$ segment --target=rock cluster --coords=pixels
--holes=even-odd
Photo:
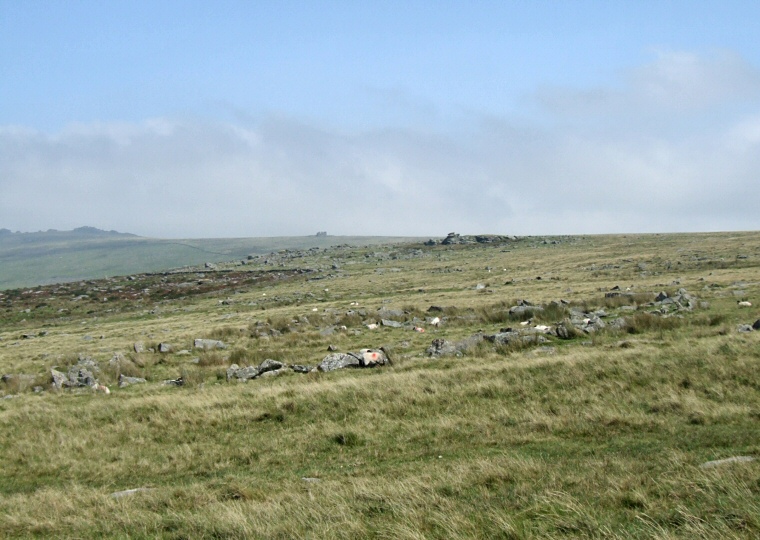
[[[679,311],[683,310],[690,311],[697,307],[697,302],[696,298],[687,292],[685,288],[680,288],[675,295],[671,297],[665,292],[660,292],[655,299],[654,304],[655,306],[659,306],[662,313],[666,313],[670,311]]]
[[[452,232],[447,235],[447,237],[439,242],[442,245],[486,243],[504,243],[517,240],[517,237],[513,236],[495,235],[462,235]],[[431,239],[424,243],[429,246],[437,244],[437,242]]]
[[[227,370],[226,376],[228,381],[236,380],[245,381],[266,376],[273,376],[290,371],[297,373],[308,373],[314,371],[328,372],[351,367],[358,368],[381,366],[391,363],[388,354],[382,349],[363,349],[357,352],[340,353],[338,352],[327,355],[316,367],[294,364],[289,364],[277,360],[267,359],[257,366],[242,367],[233,363]]]
[[[257,366],[253,366],[241,367],[236,364],[232,364],[227,370],[226,374],[228,382],[234,379],[242,381],[246,381],[260,377],[265,374],[275,375],[284,372],[289,366],[283,362],[271,359],[266,359]]]
[[[54,368],[51,369],[52,384],[54,389],[59,390],[66,388],[99,387],[100,385],[97,377],[101,373],[97,362],[90,358],[80,356],[77,363],[69,368],[66,373],[59,371]]]

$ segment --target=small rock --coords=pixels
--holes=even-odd
[[[131,385],[136,384],[141,384],[147,382],[145,378],[124,376],[123,374],[120,374],[118,384],[119,388],[124,388]]]
[[[204,350],[225,349],[227,345],[221,341],[217,340],[207,339],[194,339],[194,347],[200,349]]]
[[[281,370],[285,365],[283,362],[271,359],[265,359],[258,367],[259,374],[263,374],[270,371]]]
[[[54,369],[51,369],[52,383],[55,390],[61,390],[68,379],[65,374]]]
[[[234,372],[234,377],[240,380],[248,380],[253,379],[259,376],[260,374],[259,368],[255,366],[247,366],[249,367],[241,368]]]
[[[742,325],[738,325],[737,330],[739,333],[748,333],[754,331],[754,330],[753,326],[746,324]]]
[[[158,352],[161,353],[168,353],[172,352],[172,347],[170,344],[161,342],[163,343],[158,343]]]
[[[294,372],[299,373],[307,373],[311,372],[313,368],[309,366],[303,365],[291,365],[290,367]]]

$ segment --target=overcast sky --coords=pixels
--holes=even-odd
[[[636,1],[300,1],[0,1],[0,228],[27,231],[93,226],[155,237],[217,237],[303,235],[309,234],[443,236],[450,231],[523,235],[760,229],[760,2]]]

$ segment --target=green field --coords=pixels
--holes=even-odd
[[[0,291],[0,374],[9,374],[0,387],[0,536],[7,538],[485,538],[754,539],[760,534],[760,331],[738,331],[760,317],[760,232],[734,233],[536,237],[484,244],[452,245],[393,244],[308,250],[168,274],[144,275]],[[287,368],[246,382],[227,381],[229,365],[256,366],[268,358],[290,365],[317,366],[331,347],[338,352],[384,347],[393,365],[301,374]],[[64,372],[84,360],[94,362],[110,396],[85,388],[52,390],[51,367]],[[436,339],[460,347],[452,354],[433,358],[426,351]],[[202,350],[193,346],[197,338],[222,340],[226,349]],[[118,388],[119,376],[145,377],[146,383]],[[519,335],[500,345],[481,336]],[[181,377],[184,386],[162,384]]]

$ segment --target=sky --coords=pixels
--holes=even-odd
[[[332,235],[445,236],[448,232],[535,235],[760,230],[760,41],[757,37],[760,2],[542,0],[462,1],[180,1],[0,0],[0,227],[15,231],[66,230],[86,225],[158,238],[197,238],[310,235],[323,230]]]

